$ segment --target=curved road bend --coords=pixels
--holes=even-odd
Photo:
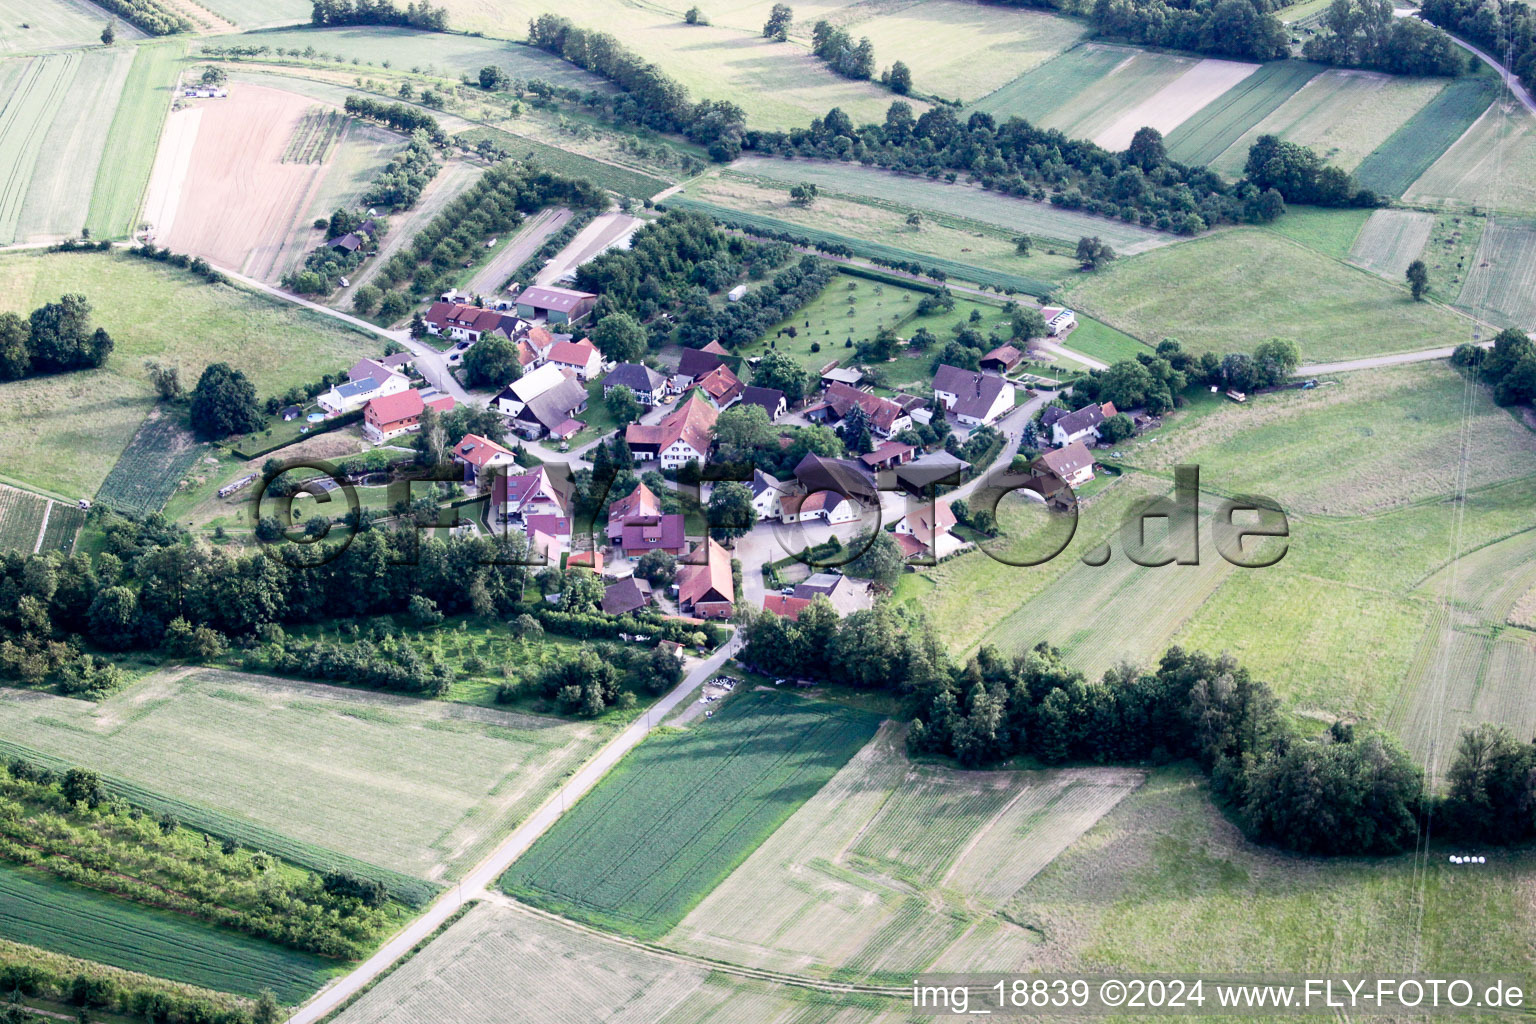
[[[574,805],[619,759],[636,746],[672,709],[691,698],[707,679],[717,672],[740,645],[736,635],[687,675],[681,683],[601,748],[596,754],[455,887],[442,894],[423,914],[351,972],[325,988],[289,1018],[287,1024],[312,1024],[340,1006],[442,925],[465,902],[487,892],[503,872],[569,807]]]

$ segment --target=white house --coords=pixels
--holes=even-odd
[[[691,461],[703,464],[712,441],[717,412],[699,392],[694,392],[683,404],[655,425],[632,423],[626,429],[626,440],[636,461],[657,461],[662,468],[679,468]]]
[[[602,371],[602,361],[600,353],[592,343],[584,339],[578,342],[568,341],[556,341],[549,350],[546,363],[574,371],[577,379],[583,382],[593,379]]]
[[[1075,441],[1065,447],[1042,454],[1036,461],[1036,466],[1041,466],[1065,482],[1069,487],[1076,487],[1094,479],[1092,455],[1081,441]]]
[[[791,492],[788,487],[776,478],[755,468],[750,486],[753,494],[753,505],[759,520],[768,520],[779,519],[783,516],[782,501]]]
[[[780,498],[781,521],[787,524],[810,522],[820,520],[831,526],[854,522],[859,519],[860,509],[855,501],[834,491],[822,490],[806,494],[786,494]]]
[[[1070,413],[1054,407],[1046,410],[1041,419],[1042,426],[1049,430],[1052,443],[1059,448],[1078,441],[1088,444],[1094,443],[1099,437],[1098,428],[1109,418],[1115,415],[1117,411],[1113,403],[1095,403]]]
[[[1058,336],[1071,330],[1076,324],[1076,316],[1073,310],[1061,307],[1047,306],[1041,309],[1041,314],[1046,323],[1048,333],[1052,336]]]
[[[1014,407],[1016,391],[1013,384],[1000,376],[963,369],[942,363],[936,370],[932,386],[935,394],[946,408],[962,424],[973,427],[994,422]]]
[[[567,380],[567,376],[553,363],[548,362],[519,378],[498,394],[495,401],[497,410],[506,416],[515,416],[522,412],[527,403]]]
[[[410,388],[409,378],[373,360],[363,359],[349,371],[349,380],[318,396],[317,403],[328,416],[338,416],[361,408],[372,399],[392,396]]]

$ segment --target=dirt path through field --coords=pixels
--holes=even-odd
[[[1169,84],[1143,100],[1094,137],[1093,142],[1112,151],[1123,151],[1130,143],[1136,131],[1145,126],[1156,128],[1165,136],[1204,107],[1258,69],[1258,64],[1205,58]]]
[[[607,213],[596,218],[556,255],[534,279],[534,283],[541,286],[553,285],[566,274],[612,245],[622,242],[643,223],[640,219],[624,213]]]
[[[464,290],[472,295],[493,296],[518,268],[535,254],[548,238],[566,225],[573,217],[573,212],[565,208],[554,208],[541,211],[526,221],[507,245],[469,281]]]

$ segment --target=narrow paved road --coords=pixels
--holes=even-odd
[[[1345,372],[1437,360],[1450,358],[1456,348],[1453,346],[1328,363],[1309,364],[1298,367],[1293,373],[1292,377],[1305,377],[1319,374]],[[1492,341],[1478,343],[1480,348],[1492,348]]]
[[[616,762],[641,741],[673,708],[690,699],[708,678],[717,673],[740,644],[736,636],[693,669],[678,686],[606,744],[603,748],[455,887],[441,895],[427,911],[362,964],[312,998],[289,1019],[288,1024],[311,1024],[334,1010],[429,935],[467,901],[489,891],[501,874],[568,808],[574,805]]]
[[[1451,33],[1447,33],[1455,44],[1473,54],[1495,70],[1511,93],[1532,113],[1536,113],[1536,100],[1520,81],[1518,77],[1494,57],[1483,50]],[[1411,12],[1393,12],[1400,16],[1413,17],[1422,21],[1426,24],[1433,24],[1416,11]]]

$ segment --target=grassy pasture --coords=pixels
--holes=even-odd
[[[243,28],[252,29],[266,26],[309,22],[312,6],[304,0],[198,0],[201,4],[221,17]]]
[[[0,92],[5,93],[0,105],[0,242],[13,241],[27,192],[47,139],[48,130],[81,61],[79,52],[67,51],[25,59],[12,59],[0,63]]]
[[[644,937],[659,936],[678,921],[842,766],[874,733],[878,722],[872,714],[802,700],[781,693],[743,692],[717,710],[715,716],[678,731],[663,731],[629,753],[593,790],[543,834],[502,878],[501,887],[518,898],[581,920]]]
[[[49,500],[31,493],[13,488],[0,486],[0,549],[28,553],[34,550],[43,526]]]
[[[86,50],[47,131],[48,153],[36,163],[16,224],[15,237],[19,241],[75,235],[86,224],[92,193],[103,154],[104,135],[123,92],[136,53],[131,47]]]
[[[692,180],[686,187],[686,195],[736,210],[785,222],[784,227],[827,231],[872,243],[896,243],[909,252],[907,258],[926,263],[933,258],[1054,281],[1078,272],[1078,264],[1068,244],[1042,241],[1027,258],[1017,254],[1012,232],[965,217],[931,212],[924,213],[922,223],[915,228],[906,223],[908,213],[891,205],[840,196],[820,196],[810,209],[793,203],[781,183],[764,181],[726,171]]]
[[[1288,208],[1285,215],[1265,226],[1269,230],[1297,242],[1323,255],[1342,260],[1348,257],[1356,239],[1373,211],[1361,209],[1330,209],[1315,207],[1297,206]]]
[[[862,980],[886,981],[964,958],[1004,971],[1025,965],[1032,943],[1028,933],[996,913],[1044,867],[1141,782],[1141,773],[1123,769],[970,772],[910,763],[903,749],[903,729],[890,723],[661,941],[668,946],[753,967]]]
[[[36,378],[0,385],[5,400],[0,416],[0,475],[31,482],[63,497],[88,497],[97,491],[153,404],[153,393],[141,367],[145,358],[180,367],[182,380],[191,386],[208,363],[226,359],[247,374],[262,395],[318,379],[377,351],[377,341],[308,311],[229,285],[211,286],[185,271],[121,254],[79,253],[13,253],[0,258],[0,309],[23,313],[68,292],[84,293],[94,306],[93,321],[111,332],[117,346],[104,368]]]
[[[175,39],[138,46],[105,140],[86,221],[94,237],[125,237],[134,230],[165,120],[187,44],[185,39]]]
[[[1457,303],[1483,318],[1500,325],[1536,329],[1536,222],[1495,218],[1487,222]]]
[[[474,144],[482,139],[488,139],[512,153],[516,157],[533,157],[542,166],[558,173],[589,178],[601,187],[636,198],[649,198],[669,186],[667,180],[601,161],[496,128],[478,127],[460,133],[454,139]]]
[[[1114,328],[1086,316],[1080,316],[1076,326],[1062,342],[1065,347],[1108,363],[1131,359],[1146,351],[1147,347],[1134,338]]]
[[[467,74],[477,79],[480,68],[494,64],[515,79],[538,79],[560,87],[608,93],[616,90],[607,80],[533,47],[498,39],[450,33],[438,33],[391,26],[358,26],[354,27],[274,29],[212,40],[210,45],[264,45],[273,49],[300,50],[314,49],[315,53],[341,56],[352,62],[455,79]],[[309,21],[307,8],[302,20]]]
[[[1266,118],[1291,97],[1318,73],[1319,67],[1308,62],[1288,60],[1267,63],[1190,117],[1166,136],[1165,143],[1170,158],[1191,165],[1208,165],[1235,144],[1253,126]]]
[[[1401,196],[1460,139],[1489,107],[1497,92],[1497,79],[1482,72],[1454,80],[1403,123],[1354,168],[1355,179],[1362,186],[1389,197]]]
[[[215,670],[152,675],[98,704],[39,694],[0,693],[0,738],[91,768],[145,789],[361,861],[421,878],[451,880],[481,857],[497,839],[545,799],[563,775],[581,762],[599,743],[601,726]]]
[[[1463,134],[1407,188],[1404,197],[1408,202],[1447,205],[1464,209],[1469,206],[1528,216],[1536,214],[1536,118],[1519,104],[1501,99],[1489,106]]]
[[[118,509],[135,513],[160,511],[204,448],[173,415],[152,411],[139,428],[97,492],[96,500]]]
[[[263,988],[271,988],[284,1003],[299,1002],[322,983],[334,962],[113,897],[43,875],[6,865],[0,867],[0,937],[56,952],[202,987],[254,997]]]
[[[1352,171],[1389,136],[1447,87],[1445,78],[1417,79],[1350,70],[1323,70],[1246,131],[1209,164],[1230,178],[1241,175],[1251,145],[1260,135],[1273,134],[1314,149],[1331,163]]]
[[[0,53],[98,44],[103,23],[103,10],[81,0],[0,0]],[[120,22],[116,29],[118,42],[122,43],[144,38],[144,33],[129,24]]]
[[[990,269],[984,266],[926,254],[862,238],[839,234],[802,224],[789,222],[760,214],[734,210],[727,207],[682,196],[672,196],[665,201],[666,207],[706,213],[724,224],[746,231],[786,232],[811,241],[846,245],[857,258],[878,258],[917,262],[927,269],[935,268],[943,271],[949,279],[1006,289],[1010,288],[1033,295],[1047,295],[1056,290],[1050,282],[1032,277]]]
[[[1267,230],[1239,229],[1216,233],[1111,264],[1107,269],[1083,277],[1066,291],[1069,303],[1146,342],[1178,337],[1188,351],[1225,353],[1246,350],[1268,337],[1286,337],[1298,343],[1305,361],[1321,361],[1444,346],[1470,337],[1472,322],[1443,307],[1412,301],[1405,287],[1395,287],[1366,272],[1348,268]]]
[[[1104,77],[1135,53],[1130,48],[1089,43],[1077,46],[1042,64],[1029,70],[976,101],[972,107],[992,114],[1001,121],[1015,115],[1037,123],[1067,102],[1083,86]]]
[[[1172,242],[1172,236],[1135,225],[990,192],[976,186],[946,183],[864,167],[858,164],[756,157],[746,157],[730,165],[735,171],[789,186],[801,182],[810,182],[832,195],[843,194],[908,211],[915,210],[962,217],[1004,230],[1073,243],[1085,235],[1098,235],[1121,253],[1136,254]]]
[[[1536,920],[1528,895],[1536,875],[1536,859],[1528,852],[1492,853],[1475,882],[1441,856],[1325,859],[1291,857],[1248,844],[1211,803],[1207,785],[1193,770],[1181,766],[1158,770],[1075,844],[1044,869],[1009,907],[1009,917],[1037,930],[1036,962],[1060,969],[1143,971],[1353,971],[1388,965],[1418,964],[1426,971],[1525,971],[1529,963],[1529,936]]]
[[[1349,261],[1395,283],[1401,282],[1409,265],[1422,255],[1437,220],[1433,214],[1417,211],[1395,210],[1377,210],[1372,212],[1354,242],[1349,255]]]

